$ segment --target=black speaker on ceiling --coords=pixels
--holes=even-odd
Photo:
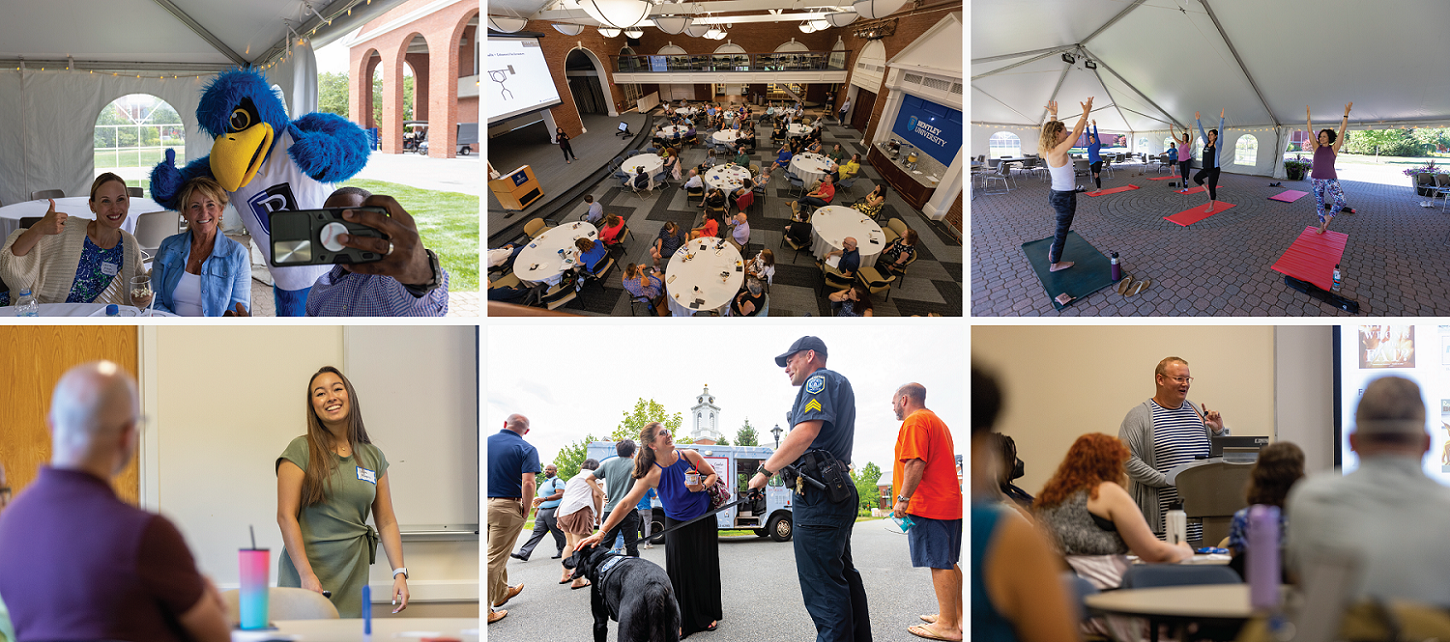
[[[640,40],[632,38],[626,38],[627,45],[631,47],[640,46]]]

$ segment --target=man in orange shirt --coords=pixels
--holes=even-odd
[[[892,406],[897,418],[903,421],[896,445],[893,471],[894,511],[897,517],[908,515],[914,522],[907,535],[913,567],[927,567],[931,569],[933,585],[939,604],[939,614],[921,616],[928,624],[909,627],[908,631],[924,639],[963,640],[963,576],[959,565],[962,535],[962,492],[957,476],[953,441],[947,425],[933,412],[924,406],[926,390],[920,383],[907,383],[894,392]]]

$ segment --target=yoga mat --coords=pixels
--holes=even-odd
[[[1075,298],[1066,305],[1072,305],[1084,299],[1089,295],[1112,285],[1111,266],[1109,259],[1075,232],[1069,232],[1060,260],[1074,262],[1073,268],[1051,273],[1047,255],[1054,237],[1027,242],[1022,245],[1022,249],[1055,309],[1060,310],[1066,306],[1057,303],[1055,297],[1065,292]]]
[[[1097,191],[1091,191],[1084,194],[1087,196],[1092,197],[1117,193],[1140,189],[1137,185],[1128,185]]]
[[[1309,194],[1307,192],[1296,190],[1287,190],[1283,192],[1270,197],[1269,200],[1274,200],[1289,203],[1291,203]]]
[[[1216,200],[1212,211],[1205,212],[1203,206],[1196,206],[1183,211],[1171,216],[1163,217],[1167,220],[1185,227],[1236,206],[1235,205]]]
[[[1153,181],[1168,180],[1172,180],[1178,178],[1177,176],[1173,175],[1158,177],[1154,178],[1150,178],[1147,180]]]
[[[1193,194],[1200,193],[1206,190],[1206,186],[1197,186],[1186,190],[1188,191],[1177,190],[1174,192],[1181,194]],[[1221,184],[1215,188],[1218,189],[1222,189]]]
[[[1271,268],[1286,275],[1312,284],[1325,291],[1332,291],[1334,266],[1339,263],[1347,243],[1347,234],[1327,230],[1323,235],[1317,233],[1318,227],[1310,225],[1305,229]]]

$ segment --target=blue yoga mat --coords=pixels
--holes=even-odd
[[[1113,284],[1109,259],[1075,232],[1069,232],[1061,260],[1074,262],[1073,267],[1057,272],[1051,272],[1047,256],[1053,237],[1023,243],[1022,249],[1054,307],[1059,310],[1076,303],[1096,292]],[[1056,297],[1065,292],[1075,298],[1065,305],[1057,303]]]

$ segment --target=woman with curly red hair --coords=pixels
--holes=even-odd
[[[1194,551],[1185,544],[1171,545],[1157,539],[1135,502],[1122,486],[1126,479],[1124,464],[1131,454],[1127,447],[1119,438],[1099,433],[1088,433],[1077,439],[1056,471],[1039,494],[1034,505],[1042,522],[1056,537],[1063,555],[1076,572],[1102,590],[1118,587],[1128,566],[1126,556],[1130,551],[1145,562],[1178,562],[1192,557]]]

